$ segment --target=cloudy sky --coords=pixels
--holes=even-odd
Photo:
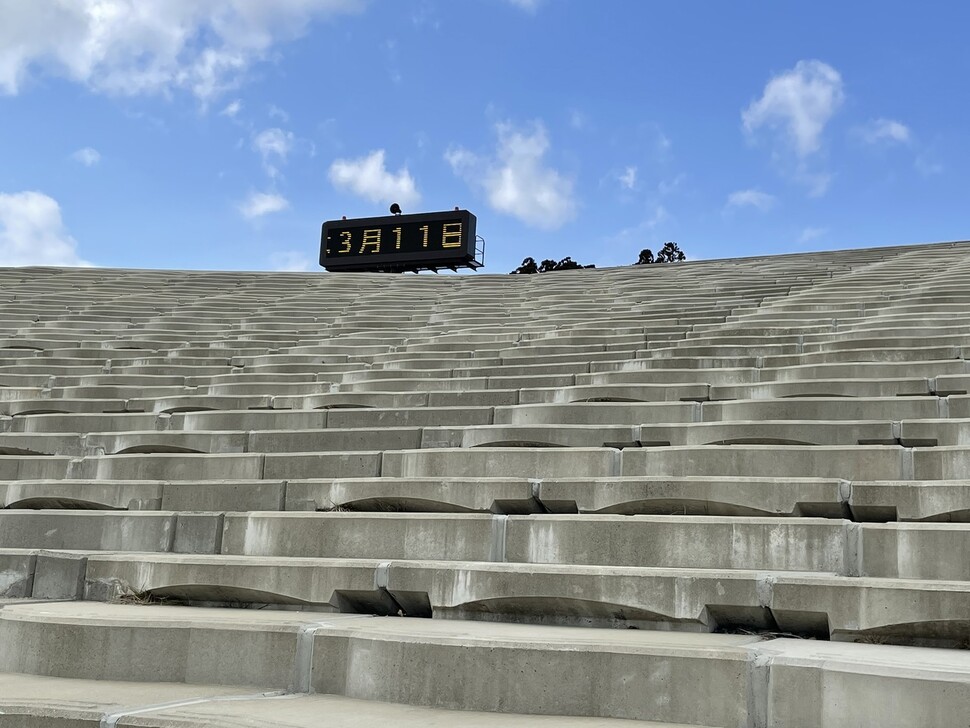
[[[408,213],[466,207],[478,216],[478,232],[487,239],[487,272],[507,272],[525,257],[573,259],[602,266],[632,263],[640,249],[673,240],[693,259],[963,239],[970,237],[970,102],[970,55],[964,50],[970,7],[956,2],[660,2],[641,0],[0,0],[0,265],[76,265],[200,269],[317,270],[320,225],[325,219],[380,215],[396,200]]]

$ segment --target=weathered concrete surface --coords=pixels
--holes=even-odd
[[[970,640],[966,593],[970,578],[970,243],[516,276],[422,277],[0,268],[0,630],[0,657],[15,668],[108,677],[92,655],[108,655],[117,677],[192,680],[205,692],[243,682],[257,691],[343,680],[348,694],[464,709],[558,711],[717,726],[957,725],[966,711],[966,674],[957,656]],[[725,662],[722,635],[663,635],[714,630],[788,633],[814,640],[752,642]],[[94,600],[120,599],[254,608],[171,612],[189,617],[154,619],[156,605],[98,606]],[[168,709],[158,725],[206,724],[217,703]],[[20,714],[37,725],[69,705],[53,686],[47,703]],[[708,683],[724,693],[719,714],[694,697]],[[310,644],[323,640],[332,659],[312,674]],[[569,625],[583,649],[563,648],[556,625]],[[647,689],[623,689],[622,677],[651,674]],[[617,676],[616,685],[565,683],[589,675]],[[359,625],[323,632],[323,618]],[[154,674],[142,657],[153,649],[162,661]],[[274,715],[266,701],[255,700],[252,715]],[[147,714],[116,722],[155,725]],[[692,647],[657,646],[684,636]],[[373,628],[362,615],[389,615]],[[251,642],[253,660],[237,664]]]
[[[877,645],[849,645],[803,640],[779,639],[757,646],[763,669],[768,673],[766,725],[785,727],[847,725],[869,728],[918,725],[957,726],[970,714],[970,668],[965,651],[922,650],[918,648]]]
[[[570,628],[547,627],[540,633],[525,625],[396,620],[372,620],[360,630],[348,623],[345,628],[323,627],[314,633],[313,689],[317,692],[341,694],[357,698],[439,707],[460,706],[473,710],[525,711],[543,715],[577,715],[677,722],[700,725],[746,726],[749,722],[747,653],[744,647],[758,640],[747,636],[703,635],[642,631],[604,631],[591,643],[587,632]],[[408,669],[413,664],[427,665],[434,673]],[[702,689],[707,699],[701,701],[688,698]]]
[[[393,725],[408,728],[467,726],[471,728],[493,728],[537,726],[583,728],[605,725],[630,726],[629,721],[559,716],[541,716],[441,710],[361,700],[329,695],[282,694],[272,691],[254,692],[243,687],[87,680],[0,673],[0,723],[6,728],[101,728],[110,716],[116,726],[171,728],[194,726],[214,728],[241,728],[257,726],[272,726],[282,728],[318,728],[323,715],[329,728],[361,728],[374,725]],[[685,728],[682,724],[648,723],[653,728]],[[51,702],[51,695],[58,695],[57,703]]]
[[[226,554],[276,556],[344,558],[383,558],[465,560],[484,561],[493,560],[492,550],[500,547],[501,541],[493,540],[492,531],[498,528],[492,516],[473,514],[429,514],[313,513],[286,512],[243,515],[231,514],[226,516],[222,550]]]
[[[100,511],[61,511],[55,510],[33,511],[2,510],[0,514],[0,548],[121,550],[126,551],[169,551],[175,534],[176,514],[171,513]]]
[[[6,606],[0,613],[0,672],[15,672],[56,677],[83,677],[93,679],[259,686],[265,689],[292,689],[298,677],[294,673],[299,627],[313,621],[300,613],[265,610],[215,609],[157,606],[128,606],[92,603],[53,602]],[[368,619],[357,615],[319,615],[329,620]]]

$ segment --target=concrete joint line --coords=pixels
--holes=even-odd
[[[297,696],[289,695],[282,691],[272,691],[260,693],[221,696],[201,697],[148,705],[103,715],[100,721],[100,728],[113,728],[121,718],[129,717],[162,710],[178,708],[212,702],[221,702],[275,698],[292,698]]]
[[[849,522],[844,525],[844,538],[843,575],[851,577],[858,577],[862,575],[863,546],[863,539],[862,524]]]
[[[773,599],[773,586],[777,578],[769,574],[758,574],[756,582],[756,593],[758,597],[760,606],[770,610]]]
[[[700,401],[694,401],[692,408],[692,423],[703,423],[703,410],[704,402]],[[642,425],[641,428],[642,431]]]
[[[389,561],[379,562],[375,569],[374,576],[374,586],[375,590],[387,589],[389,582],[389,573],[392,562]]]
[[[282,480],[280,489],[279,508],[280,511],[284,511],[287,510],[287,500],[288,480]]]
[[[619,449],[615,449],[613,452],[611,466],[611,476],[616,477],[621,476],[623,471],[623,451]]]
[[[497,562],[501,563],[506,561],[506,544],[508,515],[493,515],[491,519],[491,539],[489,559],[493,562]]]
[[[754,654],[748,663],[749,683],[749,688],[747,696],[748,724],[751,728],[768,728],[768,712],[770,685],[770,670],[772,659],[769,655],[760,654],[757,646],[750,648]]]
[[[844,504],[848,504],[851,502],[852,488],[852,481],[848,480],[840,479],[839,484],[839,490],[840,502]]]
[[[941,418],[947,419],[951,417],[950,413],[949,402],[949,396],[944,397],[940,397],[938,400],[938,409],[939,407],[938,416]]]
[[[165,550],[166,553],[175,553],[175,547],[177,534],[178,530],[177,526],[178,520],[178,514],[175,513],[168,516],[166,520],[166,524],[168,531],[168,538]]]
[[[77,479],[81,477],[84,459],[82,458],[73,458],[68,462],[67,475],[67,479]]]
[[[536,502],[542,503],[541,494],[542,479],[530,479],[529,481],[531,492],[531,496]]]
[[[904,448],[902,452],[901,465],[901,478],[904,480],[914,480],[914,453],[913,448]]]
[[[291,692],[300,693],[309,693],[311,686],[313,651],[313,636],[319,629],[334,627],[333,623],[322,621],[308,623],[301,625],[297,634],[297,641],[295,659],[293,669],[293,686]]]

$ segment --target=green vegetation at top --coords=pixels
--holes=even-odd
[[[509,273],[514,274],[527,274],[542,273],[566,270],[588,268],[595,268],[595,265],[583,265],[573,260],[568,256],[558,261],[546,259],[537,264],[533,257],[526,257],[518,268]],[[638,259],[634,265],[680,262],[685,260],[686,256],[675,242],[666,242],[656,255],[649,249],[644,249],[640,251]]]

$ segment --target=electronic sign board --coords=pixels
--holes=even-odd
[[[477,259],[476,217],[468,211],[457,209],[453,211],[326,221],[322,228],[319,264],[329,271],[397,272],[481,267],[483,263]]]

